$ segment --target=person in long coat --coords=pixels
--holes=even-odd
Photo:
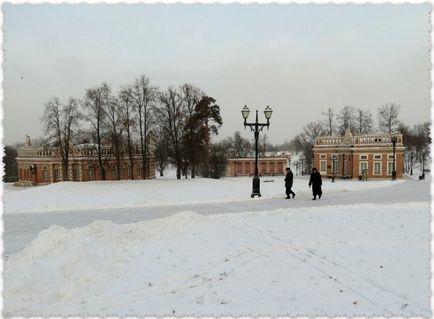
[[[286,199],[290,199],[291,197],[290,198],[291,193],[294,199],[295,196],[295,194],[291,189],[293,185],[293,174],[290,168],[286,168],[286,172],[287,172],[285,179],[285,183],[286,193],[287,196]]]
[[[322,179],[320,174],[315,167],[314,169],[313,167],[309,182],[309,187],[313,186],[312,187],[313,196],[314,196],[312,200],[316,200],[316,195],[320,199],[322,195],[322,188],[321,190],[322,183]]]

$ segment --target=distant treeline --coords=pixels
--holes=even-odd
[[[242,137],[239,131],[219,142],[213,142],[211,137],[218,134],[223,122],[216,100],[192,84],[184,84],[177,87],[171,86],[164,90],[152,85],[149,79],[144,75],[121,87],[115,93],[107,83],[84,90],[84,97],[76,98],[72,97],[63,102],[57,97],[50,98],[45,104],[41,120],[44,130],[44,138],[33,139],[33,146],[56,146],[60,151],[64,170],[68,165],[71,145],[86,144],[95,149],[102,178],[106,176],[105,156],[103,147],[109,146],[116,161],[117,175],[120,179],[121,155],[126,150],[129,156],[131,168],[133,168],[132,153],[133,148],[140,148],[142,156],[142,170],[146,170],[150,156],[154,157],[157,169],[162,177],[169,162],[175,165],[177,178],[200,175],[204,177],[219,178],[224,174],[226,159],[254,156],[254,142]],[[402,132],[406,149],[404,155],[406,172],[411,173],[415,163],[419,163],[423,166],[429,153],[430,137],[430,126],[429,122],[409,127],[398,120],[400,105],[389,103],[377,108],[377,123],[374,123],[372,112],[346,105],[339,111],[329,108],[323,113],[324,119],[307,123],[299,134],[292,139],[281,144],[271,144],[266,134],[262,133],[259,138],[259,156],[272,155],[279,151],[295,151],[301,153],[303,166],[301,170],[308,171],[312,168],[314,139],[319,136],[327,136],[341,135],[349,128],[353,134],[365,134],[377,132]],[[16,158],[16,146],[6,146],[4,159],[5,167],[4,181],[14,181],[17,175]],[[65,179],[70,174],[63,173]]]

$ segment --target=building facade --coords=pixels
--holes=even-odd
[[[282,175],[286,174],[286,167],[288,167],[288,158],[284,157],[279,157],[269,158],[258,158],[258,172],[260,176],[267,176]],[[227,159],[226,164],[226,176],[234,177],[239,176],[253,176],[255,172],[255,158],[233,158],[231,159]]]
[[[314,165],[322,175],[327,177],[356,178],[363,177],[377,179],[384,179],[392,177],[393,166],[395,165],[396,177],[399,178],[403,177],[404,167],[403,154],[404,150],[402,134],[393,134],[396,138],[395,149],[395,155],[393,149],[392,134],[382,134],[352,135],[348,129],[344,136],[333,137],[320,137],[315,139],[315,144],[313,149],[314,157]]]
[[[63,167],[62,158],[58,149],[54,147],[49,148],[26,146],[18,149],[18,155],[16,159],[18,168],[18,181],[29,182],[36,184],[45,184],[63,181]],[[95,147],[88,144],[71,147],[67,172],[69,181],[91,181],[102,180],[97,154]],[[131,179],[142,179],[143,174],[141,154],[139,148],[134,148],[132,154],[132,166],[127,151],[122,152],[120,167],[120,176],[118,179],[118,172],[115,158],[111,152],[109,147],[103,147],[102,155],[106,172],[106,180]],[[148,158],[144,174],[145,179],[150,179],[155,178],[155,162],[153,158]]]

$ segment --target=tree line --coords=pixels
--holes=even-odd
[[[177,166],[176,175],[178,179],[190,172],[193,179],[199,170],[202,176],[209,177],[213,176],[209,161],[214,156],[211,141],[212,135],[217,135],[222,124],[219,107],[214,99],[192,84],[183,84],[179,86],[170,86],[164,91],[155,86],[143,75],[131,83],[123,86],[116,92],[106,83],[85,90],[83,98],[70,98],[63,102],[57,97],[50,98],[45,104],[41,119],[44,128],[45,144],[58,147],[62,161],[64,180],[68,179],[67,169],[72,145],[86,144],[94,149],[102,179],[106,179],[106,162],[108,158],[106,147],[110,148],[110,155],[114,160],[118,179],[120,179],[121,161],[125,153],[127,154],[132,176],[129,177],[134,179],[133,158],[134,150],[140,149],[141,159],[142,175],[143,179],[149,166],[148,161],[151,155],[155,156],[156,167],[161,176],[170,160]]]
[[[177,87],[171,86],[164,91],[152,85],[147,77],[143,75],[131,83],[121,87],[115,95],[107,83],[85,90],[83,98],[70,98],[63,104],[57,96],[49,99],[45,104],[41,119],[44,126],[45,139],[34,139],[32,144],[56,146],[60,150],[64,169],[68,167],[68,163],[71,144],[87,144],[93,147],[96,154],[101,176],[105,180],[107,152],[103,149],[109,145],[111,154],[115,159],[115,164],[118,180],[120,176],[120,165],[122,157],[126,150],[131,168],[133,168],[133,149],[140,148],[142,176],[146,176],[147,162],[151,154],[154,156],[156,167],[162,177],[169,162],[176,166],[176,175],[178,179],[189,174],[193,178],[198,174],[205,177],[220,178],[225,172],[226,159],[248,157],[254,156],[254,141],[242,137],[239,131],[218,142],[211,141],[211,137],[217,135],[223,123],[220,114],[220,109],[214,98],[208,96],[196,86],[189,84],[184,84]],[[259,142],[259,156],[263,157],[273,152],[293,150],[302,153],[303,160],[301,170],[308,171],[312,168],[314,141],[316,137],[342,135],[348,128],[354,134],[384,133],[402,132],[405,146],[404,156],[405,172],[412,174],[415,164],[420,163],[423,168],[426,159],[429,155],[430,135],[430,122],[408,127],[398,119],[400,106],[394,103],[389,103],[377,108],[377,123],[369,110],[345,106],[337,112],[332,107],[321,113],[324,119],[307,123],[293,139],[279,144],[271,145],[266,134],[261,134]],[[65,171],[63,175],[66,181],[69,175]],[[13,155],[13,148],[7,151]],[[131,169],[133,180],[135,170]]]
[[[313,150],[315,137],[323,136],[328,136],[343,135],[348,128],[355,135],[367,134],[379,132],[388,133],[392,133],[399,132],[403,134],[403,138],[405,149],[404,154],[405,172],[413,174],[414,164],[419,163],[423,167],[426,159],[429,154],[429,148],[431,143],[430,132],[430,123],[427,122],[409,127],[399,120],[399,115],[400,105],[393,103],[387,103],[377,108],[377,123],[374,122],[374,118],[370,110],[366,110],[347,105],[342,108],[337,112],[332,108],[329,108],[321,114],[324,116],[323,120],[313,121],[308,123],[302,128],[302,132],[296,135],[293,141],[296,147],[297,151],[301,152],[304,158],[303,165],[303,170],[310,171],[313,164]]]

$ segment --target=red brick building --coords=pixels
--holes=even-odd
[[[278,157],[270,158],[258,158],[258,171],[259,175],[267,176],[282,175],[286,174],[286,167],[288,167],[288,158],[284,157]],[[241,176],[253,176],[255,171],[255,158],[235,158],[231,159],[227,159],[226,164],[226,176],[232,176],[230,177]]]
[[[333,176],[347,178],[357,178],[361,175],[369,178],[380,179],[391,178],[393,167],[393,146],[391,134],[381,134],[353,135],[348,129],[344,136],[332,137],[320,137],[315,139],[315,145],[313,149],[314,155],[314,165],[323,176]],[[399,178],[403,177],[404,167],[403,154],[404,150],[402,134],[392,134],[396,137],[395,160],[396,177]]]
[[[37,184],[45,184],[63,181],[63,177],[62,160],[58,149],[54,147],[50,148],[26,146],[18,149],[18,155],[16,159],[18,168],[18,180],[31,182]],[[97,154],[93,145],[85,144],[86,145],[73,146],[70,152],[68,169],[69,181],[89,181],[102,180],[97,158]],[[142,160],[140,150],[136,147],[133,151],[133,167],[131,167],[128,155],[124,150],[121,161],[120,179],[142,179]],[[106,174],[106,180],[118,180],[115,158],[111,153],[109,147],[103,147],[103,157],[105,162]],[[150,179],[155,178],[155,162],[153,158],[148,158],[149,165],[145,170],[145,178]]]

